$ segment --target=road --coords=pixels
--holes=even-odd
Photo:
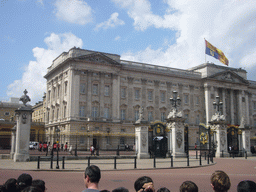
[[[145,175],[149,176],[153,179],[156,189],[163,187],[167,187],[172,192],[179,191],[179,187],[183,181],[190,180],[194,182],[198,185],[200,191],[212,191],[210,184],[210,175],[216,170],[223,170],[228,174],[231,180],[231,191],[236,191],[237,184],[242,180],[252,180],[256,182],[256,158],[250,159],[234,158],[236,159],[228,158],[223,159],[219,158],[213,159],[217,164],[211,166],[195,168],[171,169],[162,169],[140,170],[129,170],[123,171],[119,170],[115,171],[102,171],[102,177],[100,183],[100,190],[107,189],[111,191],[116,188],[121,186],[127,188],[130,192],[134,190],[133,183],[139,177]],[[78,172],[74,171],[70,172],[58,171],[26,171],[35,179],[41,179],[46,182],[47,192],[72,192],[76,191],[80,192],[84,189],[83,178],[83,172]],[[2,169],[0,172],[0,183],[4,183],[9,178],[16,178],[25,171],[17,170],[6,170]]]

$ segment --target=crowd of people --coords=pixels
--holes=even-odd
[[[30,174],[22,173],[17,179],[13,178],[8,179],[0,188],[0,192],[42,192],[46,191],[45,182],[42,180],[33,180]],[[99,182],[101,178],[101,172],[99,168],[95,165],[91,165],[85,169],[84,178],[84,182],[86,189],[81,192],[111,192],[107,189],[103,190],[99,190]],[[211,176],[210,181],[213,191],[218,192],[225,192],[229,191],[231,184],[229,176],[223,171],[218,170],[214,172]],[[147,176],[142,176],[137,179],[134,184],[134,188],[136,192],[170,192],[169,188],[163,187],[155,190],[153,179]],[[240,182],[237,186],[237,192],[256,192],[256,182],[248,180],[245,180]],[[185,181],[180,185],[179,192],[198,192],[199,190],[198,186],[194,182],[190,181]],[[129,190],[123,187],[119,187],[111,191],[114,192],[129,192]]]

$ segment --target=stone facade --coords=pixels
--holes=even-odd
[[[240,118],[244,115],[246,124],[254,127],[256,120],[256,82],[247,80],[246,71],[242,69],[220,66],[210,63],[206,63],[190,69],[186,70],[177,69],[147,64],[121,60],[119,55],[79,49],[74,47],[67,52],[63,53],[53,61],[45,76],[47,80],[47,86],[45,104],[45,116],[46,138],[53,143],[58,138],[62,144],[66,142],[72,145],[77,145],[79,149],[89,149],[90,145],[94,144],[102,149],[116,149],[118,145],[123,145],[125,144],[134,145],[135,129],[134,123],[139,117],[139,109],[142,105],[144,109],[144,119],[149,122],[158,121],[165,121],[171,109],[171,105],[169,99],[172,95],[172,91],[177,91],[182,102],[179,108],[189,127],[189,134],[193,136],[189,138],[189,143],[192,147],[198,140],[198,127],[199,123],[205,123],[207,125],[215,111],[213,107],[213,101],[218,94],[223,102],[222,112],[226,117],[228,124],[240,125]],[[60,129],[60,133],[55,131]]]

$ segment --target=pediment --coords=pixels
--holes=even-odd
[[[225,72],[221,72],[213,75],[207,78],[218,80],[221,81],[223,81],[231,83],[237,83],[248,84],[248,81],[242,77],[235,73],[231,71],[223,71]]]
[[[80,60],[92,62],[98,63],[105,64],[120,65],[121,64],[111,58],[107,56],[102,53],[92,53],[92,54],[80,56],[75,58],[75,59]]]

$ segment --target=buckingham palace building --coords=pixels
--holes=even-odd
[[[156,122],[166,122],[166,118],[173,107],[169,101],[173,94],[176,90],[182,102],[178,108],[182,113],[189,131],[189,145],[193,146],[200,141],[198,133],[200,123],[207,125],[215,111],[213,103],[218,95],[223,104],[220,110],[226,118],[227,126],[239,127],[242,118],[245,123],[251,130],[251,144],[256,145],[255,131],[256,127],[256,82],[247,80],[247,73],[245,69],[228,67],[211,63],[204,63],[195,67],[185,70],[150,64],[121,60],[120,55],[87,50],[74,47],[67,52],[64,52],[55,59],[45,75],[47,86],[45,102],[45,131],[47,141],[53,142],[58,141],[62,144],[67,143],[81,150],[88,150],[91,145],[97,146],[102,150],[113,150],[126,144],[133,146],[135,142],[135,122],[139,117],[140,106],[144,108],[144,118],[150,124]]]

